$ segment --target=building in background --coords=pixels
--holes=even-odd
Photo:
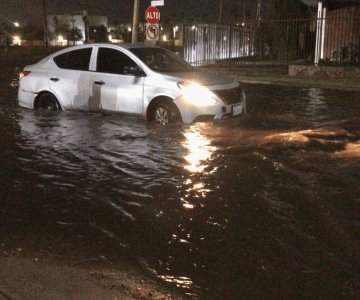
[[[350,2],[345,3],[334,3],[328,7],[327,15],[323,17],[327,19],[324,28],[324,49],[321,59],[329,59],[338,62],[360,62],[360,4],[356,5]]]
[[[54,15],[47,15],[47,26],[49,38],[49,42],[51,46],[63,46],[83,44],[90,41],[103,42],[108,41],[107,36],[108,20],[107,16],[89,16],[86,10],[75,12],[70,14]]]

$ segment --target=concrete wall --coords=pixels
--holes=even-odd
[[[317,66],[295,65],[289,65],[289,76],[309,77],[320,78],[345,78],[360,79],[360,68],[350,67],[344,67],[322,66]]]

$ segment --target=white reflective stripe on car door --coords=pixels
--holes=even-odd
[[[90,76],[91,72],[85,71],[69,70],[63,69],[61,70],[55,70],[51,72],[49,79],[49,83],[50,89],[58,99],[62,105],[64,109],[87,109],[87,105],[89,98],[89,90]]]
[[[92,86],[90,99],[92,99],[92,103],[94,106],[99,105],[102,110],[122,112],[136,114],[143,114],[143,95],[144,77],[129,75],[123,75],[100,73],[93,73],[92,78]]]

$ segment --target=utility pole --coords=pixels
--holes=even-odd
[[[7,54],[8,50],[8,42],[7,35],[5,32],[5,51]]]
[[[43,23],[44,39],[44,43],[45,47],[49,50],[48,32],[47,25],[47,11],[46,0],[42,0],[43,14]]]
[[[220,0],[220,3],[219,16],[218,22],[221,23],[222,22],[222,18],[223,4],[223,0]]]
[[[7,37],[8,33],[5,27],[5,24],[3,23],[1,24],[0,24],[2,28],[2,31],[4,34],[5,50],[6,54],[8,51],[8,39]]]
[[[75,44],[75,28],[74,24],[75,22],[74,18],[74,14],[72,14],[72,21],[71,19],[72,25],[72,31],[71,36],[73,44],[74,46]]]
[[[243,0],[243,24],[247,23],[246,22],[246,0]]]
[[[84,17],[83,15],[83,19],[85,27],[85,44],[88,44],[89,42],[89,26],[88,22],[87,13]]]
[[[258,26],[260,25],[261,19],[261,0],[258,0],[257,3],[257,9],[256,18],[258,22]]]
[[[139,23],[139,0],[134,0],[134,5],[133,20],[132,37],[132,43],[138,43],[138,39]]]

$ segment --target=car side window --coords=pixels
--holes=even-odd
[[[100,47],[98,52],[97,59],[97,72],[116,74],[125,75],[133,75],[130,68],[137,68],[137,65],[132,59],[122,52],[115,49],[107,48]]]
[[[57,56],[53,59],[55,63],[58,67],[63,69],[80,70],[85,71],[89,70],[89,66],[92,50],[92,48],[87,48],[83,49],[80,49],[67,52]]]

